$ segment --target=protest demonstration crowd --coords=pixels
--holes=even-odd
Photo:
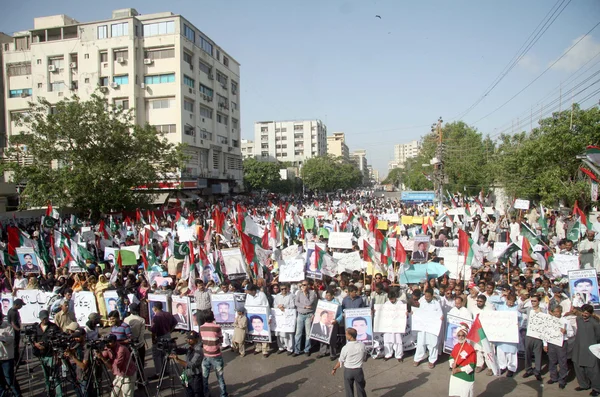
[[[542,383],[542,362],[547,362],[549,376],[545,383],[565,390],[570,370],[576,374],[576,391],[589,390],[591,396],[600,395],[600,321],[594,309],[599,307],[600,217],[577,207],[554,209],[537,207],[525,200],[515,200],[509,208],[496,208],[491,197],[450,194],[447,207],[436,207],[429,203],[404,202],[360,191],[328,197],[283,198],[239,197],[210,204],[200,201],[174,208],[107,215],[96,223],[59,213],[49,205],[42,219],[2,221],[0,293],[4,320],[1,326],[0,379],[18,397],[22,392],[14,373],[34,359],[27,352],[29,346],[42,365],[47,395],[65,396],[72,387],[77,396],[101,396],[103,375],[112,382],[113,395],[131,396],[152,381],[177,374],[188,396],[209,396],[209,374],[214,369],[222,396],[228,396],[222,350],[229,349],[244,357],[251,343],[253,354],[268,358],[271,354],[304,355],[332,360],[332,375],[343,365],[346,396],[366,396],[363,365],[367,358],[404,361],[407,352],[415,350],[410,364],[434,369],[442,354],[449,354],[449,396],[474,396],[475,375],[533,377]],[[150,345],[155,372],[147,378],[144,372],[147,349]],[[175,346],[176,332],[185,333],[186,347]]]

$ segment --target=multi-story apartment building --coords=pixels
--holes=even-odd
[[[250,158],[255,158],[256,156],[255,152],[254,151],[254,142],[255,141],[242,139],[241,142],[241,151],[242,157],[243,159]]]
[[[349,149],[345,141],[345,134],[342,132],[334,132],[332,136],[327,136],[327,153],[336,157],[340,157],[348,162],[349,159]]]
[[[242,186],[242,159],[240,146],[240,64],[183,16],[168,12],[140,15],[133,9],[114,10],[111,19],[81,23],[65,15],[34,18],[34,29],[14,33],[11,43],[2,44],[3,58],[4,89],[7,140],[19,131],[15,123],[16,115],[27,110],[29,102],[43,96],[52,103],[74,94],[85,100],[95,92],[100,92],[108,102],[134,109],[135,122],[142,125],[148,123],[165,132],[170,142],[187,144],[186,153],[189,157],[184,168],[170,180],[159,185],[166,189],[189,189],[200,190],[204,193],[224,193],[236,186]]]
[[[274,161],[291,162],[294,167],[302,167],[303,162],[312,157],[324,155],[327,153],[327,140],[326,142],[327,131],[326,126],[319,120],[298,120],[296,121],[266,121],[256,122],[254,127],[255,145],[254,152],[258,159],[269,161]]]
[[[370,180],[370,172],[369,174],[368,164],[366,156],[366,150],[362,149],[353,151],[350,155],[350,159],[355,162],[356,165],[363,174],[363,184],[368,184]]]
[[[405,163],[408,159],[416,157],[419,153],[420,147],[420,143],[417,139],[412,141],[404,144],[398,144],[394,146],[394,161],[397,165],[396,169],[397,168],[403,168]]]

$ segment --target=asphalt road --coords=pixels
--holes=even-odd
[[[246,357],[241,357],[231,351],[224,351],[225,369],[225,379],[230,396],[262,396],[267,397],[300,396],[305,397],[309,394],[316,397],[343,396],[343,369],[332,377],[331,370],[335,364],[328,358],[317,359],[314,353],[309,357],[305,355],[297,357],[274,354],[267,358],[253,354],[253,348],[248,344]],[[405,361],[401,363],[394,359],[387,361],[369,359],[363,366],[367,383],[366,389],[369,396],[437,396],[447,396],[450,373],[448,367],[447,355],[442,355],[435,368],[431,371],[424,362],[418,367],[413,367],[412,352],[406,352]],[[547,371],[547,361],[544,361],[542,373],[544,383],[540,383],[532,377],[523,380],[522,373],[523,363],[519,361],[519,372],[512,378],[487,376],[484,372],[476,375],[475,395],[483,397],[516,396],[563,396],[568,394],[587,397],[588,392],[575,393],[574,388],[578,385],[574,379],[574,372],[570,371],[568,387],[563,391],[558,388],[557,384],[549,385],[545,383],[549,378]],[[20,368],[17,375],[24,396],[45,396],[43,375],[37,359],[33,358],[31,362],[31,377],[28,378],[25,364]],[[160,396],[185,396],[184,391],[178,379],[174,377],[172,386],[169,379],[165,380]],[[209,379],[211,396],[219,396],[219,387],[215,376],[212,372]],[[151,357],[151,349],[147,349],[146,362],[146,376],[155,374]],[[157,396],[157,380],[148,385],[150,397]],[[178,344],[185,344],[183,336],[178,334]],[[137,391],[135,396],[145,396],[143,392]],[[71,389],[67,395],[74,396]]]

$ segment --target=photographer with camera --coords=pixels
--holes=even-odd
[[[55,363],[53,351],[51,347],[51,338],[58,333],[60,333],[60,330],[57,325],[49,321],[49,312],[46,310],[40,310],[38,317],[40,322],[36,327],[36,332],[35,339],[33,343],[33,354],[40,359],[41,364],[45,380],[46,393],[51,396],[51,388],[54,387],[56,397],[62,397],[62,389],[60,383],[60,379],[53,378],[54,371],[56,366],[61,364],[60,361],[56,362]]]
[[[139,305],[136,303],[132,303],[129,307],[130,315],[124,319],[124,323],[128,324],[131,328],[132,340],[137,342],[133,346],[138,352],[141,359],[141,372],[144,373],[145,363],[146,346],[145,343],[145,319],[139,315]]]
[[[9,310],[7,314],[7,318],[8,324],[13,328],[14,334],[13,355],[15,363],[17,363],[19,359],[19,348],[21,336],[21,317],[19,311],[25,304],[22,299],[18,298],[14,300],[13,305]]]
[[[15,343],[14,330],[11,324],[3,319],[2,313],[0,311],[0,365],[2,370],[0,373],[0,386],[3,389],[0,395],[4,395],[4,389],[10,388],[15,397],[20,397],[21,395],[20,389],[15,374],[14,365],[15,365],[13,345]]]
[[[171,339],[171,333],[178,323],[174,316],[171,313],[163,311],[162,302],[154,302],[153,311],[154,312],[153,323],[150,329],[152,333],[152,340],[153,344],[152,351],[152,356],[157,373],[147,379],[152,380],[159,379],[160,375],[159,373],[163,367],[165,356],[165,352],[163,348],[161,348],[160,344],[168,344]]]
[[[136,367],[134,361],[130,359],[131,354],[128,348],[124,345],[117,342],[117,337],[113,334],[109,334],[106,338],[107,345],[102,352],[96,352],[96,357],[103,361],[106,367],[110,369],[115,377],[113,381],[113,390],[110,396],[119,397],[134,397],[136,378]]]
[[[186,389],[186,397],[199,397],[204,396],[202,372],[203,350],[202,345],[199,341],[200,335],[194,331],[190,331],[187,335],[186,339],[189,346],[189,349],[181,348],[175,349],[176,354],[170,354],[169,357],[173,359],[185,369],[182,375],[182,381]],[[186,354],[186,360],[182,360],[177,357],[177,354]]]
[[[87,387],[86,376],[88,372],[91,349],[86,343],[86,333],[83,329],[79,328],[71,334],[72,339],[76,344],[71,348],[66,350],[63,357],[70,359],[75,365],[76,377],[81,383],[81,391],[84,396],[87,390],[87,397],[96,397],[96,389],[93,387]]]

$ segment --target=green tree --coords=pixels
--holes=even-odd
[[[345,162],[340,158],[336,158],[332,156],[321,156],[308,159],[304,164],[302,171],[303,182],[309,189],[323,192],[332,191],[339,189],[352,189],[361,185],[363,175],[354,163]]]
[[[575,156],[583,153],[587,145],[597,145],[600,140],[600,111],[597,107],[582,111],[576,103],[573,109],[555,113],[550,117],[541,120],[539,126],[529,133],[522,132],[511,136],[502,134],[496,155],[495,175],[497,180],[505,189],[509,196],[538,201],[550,206],[562,203],[570,207],[577,199],[582,207],[590,204],[589,183],[584,179],[580,179],[578,170],[581,163]]]
[[[103,212],[131,209],[148,205],[152,197],[132,188],[144,186],[150,188],[158,182],[167,180],[185,161],[181,145],[170,144],[165,135],[149,125],[141,126],[135,124],[133,111],[107,104],[105,98],[95,94],[89,101],[82,101],[76,95],[53,104],[43,99],[36,103],[30,103],[29,111],[18,122],[27,132],[11,137],[3,168],[11,181],[25,186],[21,196],[21,207],[44,206],[50,199],[55,206],[72,206],[82,211],[91,211],[92,217],[96,218]]]
[[[243,161],[244,183],[248,191],[249,190],[258,190],[265,189],[270,190],[281,181],[280,171],[281,165],[276,162],[259,161],[253,158],[249,158]]]
[[[402,183],[403,169],[399,168],[396,168],[389,171],[388,174],[382,183],[385,184],[391,184],[395,186],[399,186]]]

